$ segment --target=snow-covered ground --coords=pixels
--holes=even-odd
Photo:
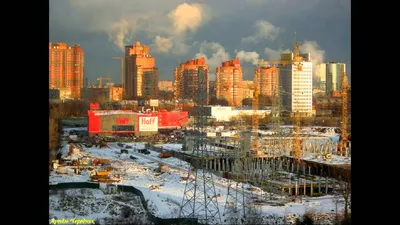
[[[131,193],[111,194],[113,195],[105,194],[101,189],[93,189],[84,188],[80,189],[49,190],[49,223],[53,225],[52,220],[63,219],[70,219],[74,218],[78,220],[82,219],[93,220],[102,224],[115,224],[110,221],[117,222],[131,222],[135,221],[139,224],[147,224],[151,223],[148,219],[139,197]]]
[[[150,155],[138,154],[136,149],[144,148],[144,143],[127,143],[134,148],[128,150],[129,154],[120,154],[120,148],[114,143],[109,143],[110,148],[84,148],[80,155],[96,158],[106,158],[111,160],[111,166],[114,168],[111,174],[119,174],[121,177],[120,184],[131,185],[142,191],[143,195],[149,202],[149,210],[158,217],[165,218],[179,217],[179,207],[183,198],[185,183],[181,181],[181,177],[187,177],[188,164],[178,159],[174,158],[161,159],[157,157],[159,153],[151,151]],[[333,213],[335,210],[335,205],[332,200],[331,196],[320,198],[304,198],[302,203],[289,203],[279,207],[265,206],[261,206],[262,214],[275,214],[278,216],[289,215],[301,215],[307,210],[314,210],[320,213]],[[75,182],[89,181],[89,173],[84,171],[79,175],[59,175],[52,171],[50,178],[50,183]],[[227,180],[221,177],[214,177],[216,193],[222,195],[218,199],[219,210],[222,218],[225,205],[227,190]],[[159,165],[160,162],[169,166],[169,171],[161,174],[154,171]],[[164,144],[164,149],[173,148],[180,148],[182,145],[174,144]],[[154,190],[150,189],[150,185],[157,185],[160,189]],[[343,212],[343,204],[339,204],[338,210]],[[59,219],[64,215],[58,215],[57,212],[53,212]],[[128,157],[133,156],[137,158],[135,161]],[[68,145],[64,147],[68,149]]]

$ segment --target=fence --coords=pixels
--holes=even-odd
[[[157,217],[148,211],[147,201],[145,199],[141,191],[132,186],[121,185],[117,185],[117,189],[122,192],[129,192],[134,194],[140,197],[141,201],[142,204],[147,213],[148,217],[150,221],[157,225],[196,225],[198,224],[197,219],[181,218],[172,218],[166,219]],[[101,186],[97,183],[79,182],[75,182],[71,183],[59,183],[55,185],[49,185],[49,189],[52,190],[65,189],[80,188],[84,188],[99,189],[100,187]]]

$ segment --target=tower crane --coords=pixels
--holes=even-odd
[[[253,112],[252,119],[252,133],[253,139],[252,144],[252,148],[256,150],[256,154],[257,153],[259,148],[260,148],[260,144],[258,138],[258,131],[259,125],[258,116],[256,113],[258,109],[259,103],[259,91],[257,83],[258,82],[258,78],[256,74],[255,75],[253,83],[254,84],[252,90],[253,88],[252,107]]]
[[[339,145],[339,152],[342,156],[346,148],[346,145],[348,141],[348,99],[347,92],[349,89],[349,87],[346,73],[344,71],[341,78],[342,82],[341,92],[342,104],[342,109],[341,128],[341,139]]]
[[[293,57],[293,59],[285,59],[269,61],[260,60],[259,62],[259,66],[260,64],[269,65],[274,65],[279,68],[280,68],[288,64],[291,64],[296,63],[297,67],[297,68],[300,72],[302,69],[302,63],[300,63],[304,61],[304,58],[299,55],[299,43],[295,43]]]
[[[111,78],[109,77],[100,77],[96,79],[100,82],[99,83],[100,87],[104,87],[102,85],[102,81],[105,80],[109,81],[110,82],[111,82]]]

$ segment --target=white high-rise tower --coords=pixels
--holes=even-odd
[[[298,54],[303,59],[299,61],[295,60],[291,63],[285,64],[280,70],[279,74],[281,87],[287,92],[282,94],[282,103],[285,108],[286,109],[291,112],[300,112],[308,114],[312,114],[312,79],[313,75],[312,71],[312,63],[310,60],[310,54],[309,53],[305,54]],[[294,54],[292,53],[282,53],[281,56],[281,60],[293,60]]]

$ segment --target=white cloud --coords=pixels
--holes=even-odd
[[[257,43],[267,39],[274,40],[278,37],[280,29],[267,21],[263,20],[257,20],[254,26],[256,29],[255,33],[251,36],[243,37],[241,41],[245,43]]]
[[[237,57],[240,61],[241,62],[251,63],[253,65],[258,65],[259,58],[259,54],[256,52],[255,51],[251,52],[246,52],[243,50],[239,51],[235,50],[236,54],[236,59]]]
[[[61,3],[72,9],[64,10],[59,6],[52,7],[55,3],[51,5],[51,21],[55,20],[66,28],[72,30],[78,30],[82,32],[106,33],[111,41],[123,52],[125,46],[133,43],[139,32],[143,32],[156,41],[154,45],[160,47],[157,51],[168,53],[168,52],[181,54],[182,52],[187,51],[188,47],[185,43],[178,43],[178,41],[185,41],[185,35],[196,32],[198,28],[208,21],[212,16],[206,5],[184,3],[180,0],[172,0],[164,1],[154,0],[138,1],[116,0],[111,1],[107,0],[72,0]],[[169,42],[175,43],[179,50],[169,51],[165,49],[171,49]]]
[[[173,27],[174,34],[177,35],[182,35],[186,33],[188,31],[194,32],[201,26],[204,21],[205,12],[200,4],[190,4],[192,5],[185,3],[178,5],[175,9],[168,14],[168,17],[172,23]]]
[[[200,52],[196,53],[195,58],[205,57],[206,59],[206,63],[209,67],[210,78],[211,80],[215,80],[215,75],[216,67],[220,65],[221,65],[222,62],[230,60],[230,56],[229,54],[221,44],[216,42],[202,42],[200,45],[199,51]]]
[[[289,49],[282,49],[274,50],[270,48],[266,47],[264,50],[265,55],[267,56],[266,60],[280,60],[280,54],[283,53],[288,53],[292,51]]]
[[[310,57],[313,64],[313,75],[314,79],[319,78],[320,78],[320,64],[324,62],[325,52],[325,51],[320,48],[316,41],[305,41],[304,43],[300,45],[300,53],[310,53]]]

